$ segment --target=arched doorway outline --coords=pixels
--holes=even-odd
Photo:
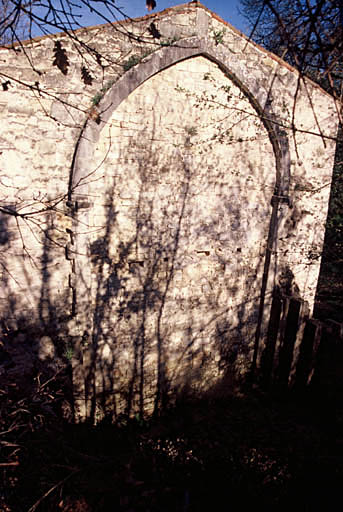
[[[209,38],[191,37],[178,42],[175,46],[163,47],[147,57],[120,77],[104,95],[92,115],[86,119],[77,142],[73,159],[69,187],[69,204],[73,206],[75,218],[75,227],[80,221],[83,225],[87,224],[88,212],[92,205],[89,201],[90,191],[86,178],[92,173],[92,161],[93,151],[103,129],[118,106],[137,88],[156,74],[178,63],[198,56],[202,56],[217,64],[224,74],[237,85],[247,98],[262,121],[268,134],[275,158],[275,184],[271,202],[271,213],[264,265],[259,308],[259,315],[255,341],[254,359],[252,363],[253,370],[256,365],[257,355],[265,307],[265,300],[270,274],[270,269],[273,258],[273,250],[280,218],[283,214],[280,208],[281,203],[289,203],[288,195],[290,172],[290,162],[288,138],[277,115],[273,110],[272,91],[267,89],[257,80],[249,88],[244,71],[244,63],[224,47],[214,45]],[[74,268],[78,290],[75,290],[75,314],[79,314],[77,305],[78,301],[77,297],[91,297],[89,269],[87,263],[87,235],[75,228],[75,254],[76,264]],[[86,322],[79,321],[79,325],[86,325],[89,320],[89,316]],[[84,305],[80,309],[80,315],[84,309]]]
[[[274,192],[276,196],[288,197],[290,173],[290,161],[288,139],[276,114],[273,110],[272,91],[264,89],[258,81],[254,84],[253,90],[245,84],[245,77],[242,71],[242,62],[235,62],[230,51],[224,48],[217,47],[206,38],[191,37],[183,40],[178,45],[162,48],[147,57],[120,77],[104,95],[92,115],[87,118],[81,130],[75,149],[72,165],[69,186],[69,200],[72,201],[77,198],[87,195],[83,185],[83,179],[90,173],[85,162],[89,165],[92,160],[93,148],[99,138],[100,133],[115,110],[135,89],[156,74],[182,61],[198,56],[202,56],[217,64],[224,74],[236,84],[246,96],[265,126],[274,152],[275,160],[275,187]]]

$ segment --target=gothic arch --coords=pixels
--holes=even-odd
[[[221,69],[244,93],[261,119],[268,133],[275,157],[275,195],[288,197],[290,170],[290,160],[287,136],[281,130],[275,114],[272,109],[271,91],[266,91],[262,85],[257,80],[251,87],[246,82],[246,75],[242,69],[242,61],[232,57],[232,53],[223,47],[215,46],[206,38],[191,37],[183,40],[181,44],[160,49],[124,74],[111,88],[104,96],[97,107],[99,117],[95,120],[88,118],[83,127],[76,146],[72,166],[69,191],[69,199],[73,200],[86,194],[82,183],[83,179],[88,173],[87,165],[92,159],[93,148],[99,137],[100,133],[115,110],[134,90],[150,78],[161,71],[181,61],[198,56],[202,56],[216,63]]]
[[[82,331],[79,335],[87,337],[92,331],[92,317],[89,313],[92,309],[92,271],[89,258],[89,238],[84,227],[89,225],[89,215],[92,210],[91,195],[91,184],[87,184],[87,177],[92,172],[93,156],[102,131],[119,105],[136,89],[155,75],[178,63],[191,58],[201,56],[215,63],[221,70],[244,94],[263,123],[273,149],[274,159],[271,172],[275,172],[275,178],[271,176],[271,189],[272,205],[270,218],[266,217],[266,225],[265,254],[261,255],[260,292],[257,300],[258,314],[253,364],[256,364],[256,360],[265,305],[265,299],[269,280],[271,264],[274,260],[273,252],[274,242],[277,237],[278,222],[281,216],[279,206],[280,202],[288,193],[290,159],[289,154],[287,137],[279,128],[277,117],[273,112],[273,104],[270,91],[266,91],[264,85],[257,80],[249,83],[243,62],[222,45],[215,46],[209,39],[192,37],[184,40],[178,45],[162,48],[125,73],[104,96],[98,105],[96,119],[89,117],[85,122],[75,149],[69,191],[70,206],[75,207],[75,240],[73,247],[75,257],[72,271],[76,275],[71,280],[73,284],[74,313],[77,317],[77,323]],[[95,358],[93,358],[93,371],[95,372]]]

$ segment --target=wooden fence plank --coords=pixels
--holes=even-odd
[[[303,389],[310,385],[328,395],[343,391],[343,324],[330,320],[322,321],[310,318],[308,304],[296,295],[292,297],[281,294],[279,289],[275,288],[271,307],[265,346],[261,356],[260,371],[260,384],[263,390],[267,390],[275,386],[282,389],[293,387],[298,390]]]

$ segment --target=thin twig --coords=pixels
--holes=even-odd
[[[34,512],[37,508],[42,502],[47,497],[55,490],[62,485],[69,479],[73,476],[81,471],[81,469],[77,469],[71,473],[66,477],[60,481],[58,482],[45,493],[28,511],[29,512]]]

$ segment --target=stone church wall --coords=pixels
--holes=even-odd
[[[233,380],[244,377],[257,353],[256,339],[262,344],[272,289],[277,283],[313,304],[319,270],[334,156],[337,124],[333,99],[309,81],[300,81],[296,71],[276,57],[259,48],[204,7],[194,2],[134,21],[77,31],[77,35],[91,50],[80,55],[74,41],[63,34],[29,41],[21,49],[0,49],[0,71],[3,83],[0,99],[1,266],[2,270],[1,307],[8,326],[19,326],[30,319],[68,341],[73,365],[76,403],[82,416],[143,412],[160,406],[173,390],[209,388],[222,378]],[[152,22],[160,37],[152,37]]]

